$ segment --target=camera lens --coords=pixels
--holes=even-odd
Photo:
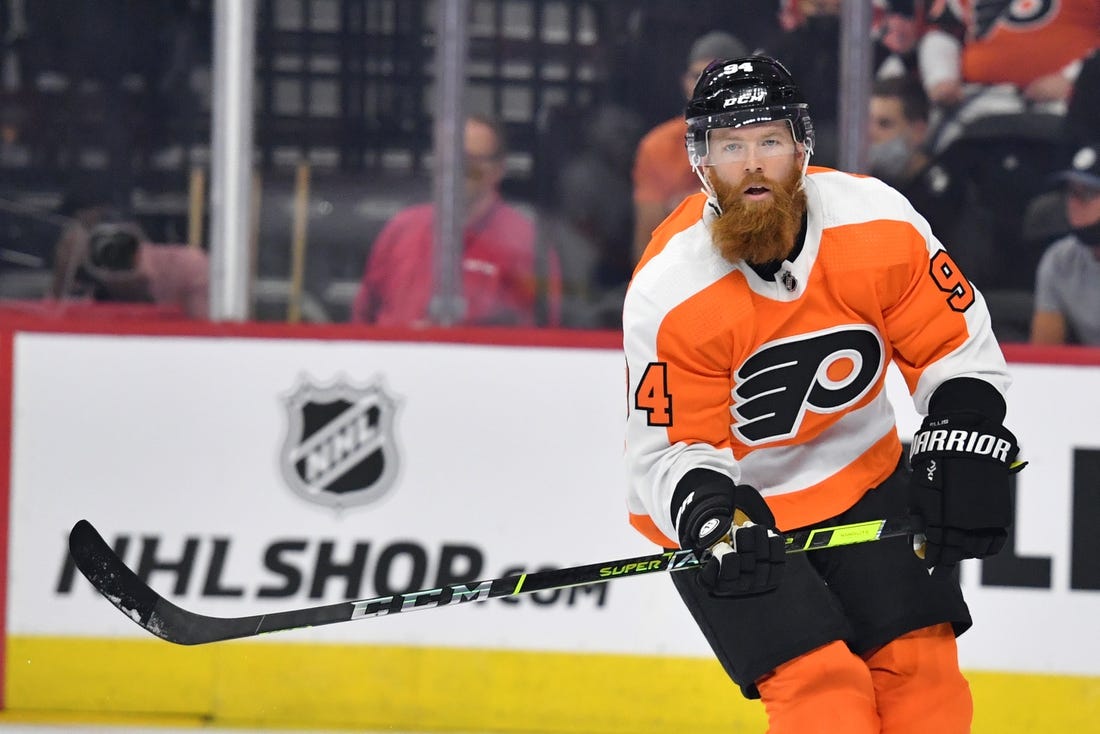
[[[112,226],[108,227],[98,227],[92,231],[89,242],[89,260],[92,265],[99,268],[115,271],[125,271],[133,268],[138,247],[137,237],[132,233],[122,228]]]

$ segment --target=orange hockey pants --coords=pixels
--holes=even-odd
[[[970,731],[973,708],[969,686],[958,667],[955,638],[951,625],[945,623],[913,631],[862,657],[853,654],[843,642],[834,642],[814,650],[780,666],[756,682],[769,719],[768,734],[917,734],[965,734]]]

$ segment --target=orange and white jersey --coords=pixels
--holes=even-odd
[[[1060,72],[1068,65],[1083,58],[1100,45],[1100,0],[936,0],[930,5],[929,16],[933,26],[952,32],[965,34],[961,60],[964,81],[985,84],[1011,83],[1022,88],[1038,78]]]
[[[892,359],[899,367],[922,415],[935,388],[950,378],[965,376],[986,380],[1003,394],[1009,383],[1004,357],[994,337],[983,297],[965,278],[927,224],[902,195],[877,179],[812,166],[805,178],[808,208],[805,244],[793,262],[785,262],[775,280],[765,280],[744,263],[731,264],[714,249],[707,224],[715,217],[704,193],[689,197],[657,230],[633,277],[624,304],[624,346],[627,363],[628,411],[625,446],[630,522],[651,540],[665,547],[677,546],[670,505],[678,481],[693,468],[708,468],[755,487],[765,496],[781,531],[803,526],[840,514],[894,471],[901,450],[893,410],[884,390],[886,367]]]

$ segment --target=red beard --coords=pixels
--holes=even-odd
[[[715,245],[726,260],[734,263],[741,261],[756,265],[783,260],[793,249],[806,207],[805,191],[800,186],[801,170],[794,166],[790,175],[782,182],[773,181],[758,173],[748,174],[735,186],[725,183],[716,176],[710,177],[723,213],[709,227]],[[772,197],[764,201],[748,201],[742,196],[745,189],[753,185],[766,186],[772,193]]]

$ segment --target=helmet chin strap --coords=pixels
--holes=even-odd
[[[812,147],[807,147],[803,142],[802,146],[804,155],[803,158],[800,183],[800,188],[805,188],[806,175],[808,168],[810,158],[812,155]]]
[[[712,199],[717,200],[717,193],[710,181],[706,176],[702,166],[697,163],[693,163],[692,170],[702,183],[703,191]]]

